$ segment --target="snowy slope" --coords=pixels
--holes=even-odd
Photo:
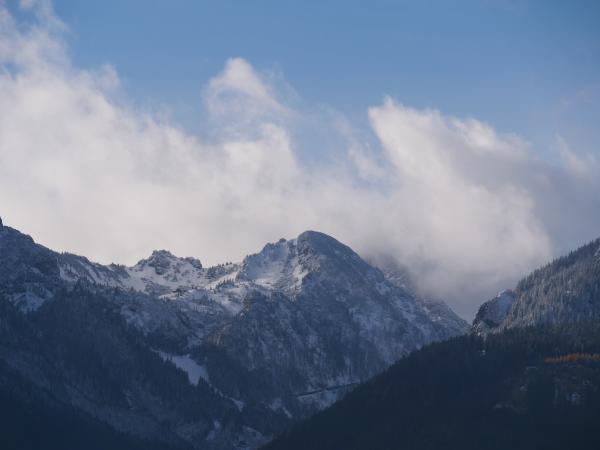
[[[95,283],[153,294],[187,318],[189,331],[186,336],[188,346],[184,351],[207,342],[219,347],[250,370],[268,370],[273,377],[290,375],[287,368],[292,368],[296,382],[286,387],[299,392],[327,389],[359,382],[383,369],[401,357],[429,342],[463,333],[468,326],[444,304],[417,298],[412,292],[365,261],[351,249],[323,233],[308,231],[293,239],[267,244],[260,252],[248,256],[240,263],[203,268],[199,260],[191,258],[179,258],[164,250],[157,251],[132,267],[98,265],[68,254],[61,264],[61,276],[70,283],[79,276]],[[180,332],[186,328],[169,314],[157,311],[157,304],[137,303],[133,309],[129,304],[122,310],[128,322],[147,334]],[[340,361],[338,355],[349,354]]]
[[[119,315],[127,333],[138,333],[146,350],[185,375],[180,379],[189,387],[200,390],[220,405],[205,414],[202,424],[171,424],[169,429],[180,438],[194,443],[197,448],[239,448],[254,447],[291,423],[332,403],[358,383],[381,371],[406,354],[430,342],[465,333],[466,325],[444,304],[419,299],[410,291],[365,261],[350,248],[323,233],[308,231],[293,239],[267,244],[261,251],[233,264],[229,263],[206,268],[195,258],[178,258],[165,250],[156,251],[132,267],[117,265],[102,266],[78,255],[54,253],[13,229],[3,227],[0,232],[0,295],[21,311],[34,318],[69,293],[101,296]],[[109,415],[91,407],[85,411],[116,427],[123,413],[135,424],[140,419],[135,411],[122,412],[118,403]],[[172,416],[175,406],[164,400],[149,413],[156,420]],[[61,305],[63,308],[83,308],[72,313],[85,321],[86,303]],[[121,387],[125,399],[133,398],[128,388]],[[118,328],[118,324],[107,322],[106,326]],[[117,346],[130,344],[110,342]]]

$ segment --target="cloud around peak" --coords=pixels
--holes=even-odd
[[[149,112],[120,104],[113,94],[120,84],[116,69],[109,66],[92,71],[73,67],[51,8],[37,14],[28,26],[21,25],[0,3],[0,212],[7,223],[27,232],[46,245],[87,255],[99,261],[133,263],[155,248],[168,248],[178,254],[194,254],[208,264],[238,259],[283,236],[292,237],[309,228],[329,233],[367,257],[382,261],[390,257],[411,270],[425,293],[448,300],[460,314],[471,316],[479,303],[558,253],[595,236],[600,218],[600,177],[591,156],[578,155],[564,143],[565,165],[555,167],[537,158],[527,142],[517,136],[498,133],[492,126],[475,119],[450,117],[436,110],[416,110],[389,98],[367,111],[372,143],[364,145],[347,121],[332,120],[332,116],[292,107],[273,79],[240,57],[226,61],[223,71],[205,84],[203,100],[213,128],[209,136],[195,136]],[[328,129],[346,145],[346,152],[304,163],[303,152],[311,151],[295,138],[297,120],[308,117]],[[328,155],[328,145],[323,141],[319,152]],[[29,7],[39,12],[47,2]]]

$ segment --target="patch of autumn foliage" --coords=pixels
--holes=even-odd
[[[568,363],[587,362],[593,361],[594,362],[600,362],[600,353],[571,353],[569,354],[563,355],[555,357],[548,357],[544,359],[544,362],[550,364]]]

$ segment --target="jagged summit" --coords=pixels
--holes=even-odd
[[[150,257],[146,259],[148,260],[152,260],[158,258],[176,258],[175,254],[174,256],[170,251],[163,249],[159,249],[161,250],[153,250]]]
[[[161,249],[163,250],[154,250],[148,258],[140,260],[134,267],[140,267],[147,266],[154,267],[159,274],[165,271],[173,265],[179,262],[184,261],[189,263],[198,269],[202,269],[202,265],[199,259],[191,257],[187,257],[181,258],[174,255],[174,254],[167,250]]]
[[[268,271],[272,271],[272,275],[276,276],[276,269],[273,265],[286,266],[301,264],[299,256],[305,264],[312,258],[313,262],[339,259],[343,256],[356,262],[360,261],[360,257],[349,247],[341,243],[334,238],[322,232],[309,230],[300,234],[297,238],[291,239],[280,238],[276,243],[267,243],[260,252],[247,256],[240,264],[234,264],[242,267],[239,277],[247,276],[251,279],[261,275],[266,275]],[[150,266],[158,276],[168,274],[170,270],[182,270],[182,266],[189,265],[198,270],[204,269],[199,259],[191,257],[179,258],[169,251],[164,250],[154,250],[149,257],[141,260],[133,266],[132,270],[141,271]]]
[[[69,326],[59,325],[66,334],[64,348],[77,344],[81,330],[93,330],[94,343],[86,355],[104,347],[104,337],[113,350],[100,354],[92,367],[110,374],[116,358],[125,357],[138,379],[145,379],[148,366],[163,380],[170,379],[172,384],[155,403],[157,387],[149,387],[149,394],[131,388],[129,372],[111,382],[109,392],[118,391],[114,403],[91,388],[88,379],[77,380],[65,367],[69,367],[69,352],[59,353],[55,378],[91,399],[74,405],[92,416],[123,432],[148,433],[169,430],[170,436],[206,449],[237,448],[233,442],[253,443],[238,448],[255,447],[293,422],[331,404],[358,383],[385,369],[399,358],[427,343],[464,333],[467,327],[449,308],[424,301],[387,278],[347,246],[322,232],[306,231],[295,238],[267,244],[258,253],[245,257],[241,263],[229,263],[205,268],[196,258],[179,258],[167,250],[158,250],[132,267],[97,264],[82,256],[54,252],[35,243],[31,238],[6,226],[0,236],[0,299],[17,314],[23,313],[32,327],[48,327],[33,336],[52,335],[57,316],[69,321]],[[197,401],[206,408],[195,418],[177,415],[186,409],[170,399],[174,392],[186,392],[191,382],[206,399]],[[158,363],[138,365],[138,361],[150,362],[159,357],[185,371],[188,376],[169,377]],[[40,353],[32,361],[52,361],[44,352],[49,346],[36,343],[33,350]],[[22,375],[45,373],[45,369],[33,367]],[[22,367],[19,354],[14,359],[17,370]],[[134,341],[139,349],[123,351]],[[70,388],[55,391],[69,395]],[[113,314],[102,322],[102,314]],[[79,331],[71,325],[79,320]],[[125,338],[122,333],[139,337]],[[70,403],[69,397],[59,401]]]

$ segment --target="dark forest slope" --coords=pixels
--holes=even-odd
[[[573,323],[585,320],[600,320],[600,238],[569,253],[536,270],[520,281],[514,289],[505,291],[482,305],[476,316],[472,329],[474,333],[482,334],[501,331],[510,328],[554,324]]]
[[[517,329],[489,336],[486,340],[474,335],[455,338],[449,341],[431,345],[398,362],[383,374],[360,386],[341,401],[284,434],[265,448],[269,450],[318,449],[462,449],[600,449],[600,435],[597,427],[600,420],[600,323],[574,326],[530,329]]]

